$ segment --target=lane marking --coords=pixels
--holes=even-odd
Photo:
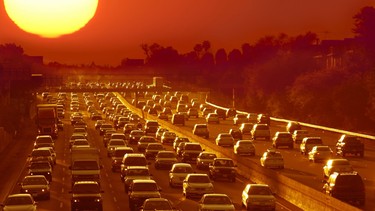
[[[64,207],[63,206],[63,202],[60,202],[60,208]]]

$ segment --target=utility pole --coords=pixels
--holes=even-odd
[[[232,92],[232,108],[235,108],[235,90],[233,87]]]

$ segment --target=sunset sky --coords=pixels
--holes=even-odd
[[[5,12],[3,0],[0,5],[0,44],[9,43],[14,43],[23,47],[26,54],[31,55],[41,55],[45,57],[45,63],[53,61],[69,64],[88,64],[92,62],[103,65],[119,65],[122,58],[145,58],[140,44],[144,43],[151,44],[155,42],[165,46],[172,46],[182,54],[191,51],[196,44],[206,40],[210,41],[214,52],[219,48],[224,48],[229,51],[234,48],[240,48],[243,43],[253,44],[260,38],[266,35],[275,35],[283,33],[293,36],[311,31],[317,33],[321,39],[341,39],[347,37],[352,37],[353,17],[363,6],[375,6],[375,0],[236,0],[99,0],[99,4],[95,17],[83,28],[77,32],[57,38],[44,38],[24,32],[15,25]]]

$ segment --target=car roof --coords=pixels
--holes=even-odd
[[[149,170],[148,166],[129,166],[128,165],[127,170],[134,169],[142,169]]]
[[[135,179],[131,182],[133,182],[133,184],[138,183],[155,183],[156,185],[156,181],[152,179]]]
[[[181,167],[192,167],[191,164],[185,163],[174,163],[173,166],[176,167],[176,166]]]
[[[73,183],[76,184],[98,184],[99,186],[98,182],[94,181],[77,181]]]

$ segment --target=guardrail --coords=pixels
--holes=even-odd
[[[333,210],[337,211],[346,210],[361,210],[359,209],[339,200],[322,193],[312,188],[291,179],[270,169],[263,168],[255,162],[236,155],[232,152],[224,149],[198,136],[192,134],[192,133],[170,123],[170,122],[158,119],[156,116],[148,115],[146,119],[156,120],[164,127],[172,131],[176,132],[177,135],[183,136],[188,138],[192,141],[200,143],[205,150],[215,152],[220,157],[227,157],[233,159],[237,164],[237,173],[240,175],[257,183],[268,184],[276,193],[279,196],[299,207],[305,210]],[[120,94],[115,93],[119,100],[128,108],[142,117],[142,111],[128,102]]]
[[[339,129],[331,128],[317,125],[301,122],[297,121],[303,126],[321,130],[333,132],[343,134],[351,135],[367,139],[374,140],[375,140],[375,136],[348,131],[343,130]],[[228,110],[230,108],[226,108],[209,102],[204,102],[208,105],[218,109]],[[283,119],[279,118],[271,117],[270,119],[274,121],[281,122],[288,122],[293,120],[291,120]],[[237,113],[246,114],[248,114],[248,112],[241,111],[237,111]]]

